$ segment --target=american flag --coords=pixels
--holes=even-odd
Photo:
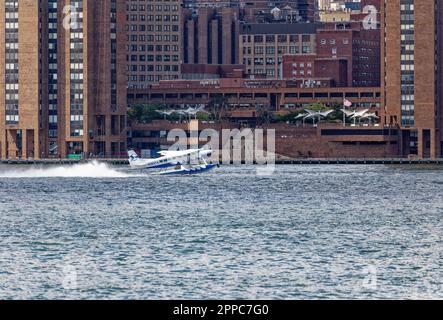
[[[352,102],[346,99],[344,99],[344,106],[347,107],[351,107],[352,106]]]

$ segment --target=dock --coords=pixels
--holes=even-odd
[[[443,158],[439,159],[415,159],[399,158],[367,159],[354,159],[350,158],[348,159],[342,158],[340,159],[277,159],[274,164],[281,165],[443,165]],[[17,159],[15,160],[0,160],[0,165],[34,165],[38,166],[55,165],[71,165],[87,163],[94,161],[116,166],[130,165],[127,159]],[[225,165],[233,164],[233,162],[229,163],[220,162]]]
[[[276,161],[276,164],[289,165],[289,164],[294,165],[443,165],[443,159],[418,159],[396,158],[391,159],[301,159],[279,160]]]

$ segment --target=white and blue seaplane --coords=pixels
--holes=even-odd
[[[153,159],[143,159],[138,156],[136,152],[132,150],[128,151],[129,161],[131,168],[138,169],[162,169],[158,173],[162,175],[195,174],[206,172],[213,169],[219,165],[208,163],[206,160],[212,156],[212,150],[200,149],[189,149],[191,150],[177,151],[160,151],[159,153],[160,157]]]

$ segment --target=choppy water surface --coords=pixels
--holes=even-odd
[[[37,168],[0,166],[0,298],[116,299],[203,299],[207,298],[234,299],[443,298],[443,171],[429,167],[340,166],[278,166],[274,175],[258,176],[254,167],[242,166],[226,166],[207,174],[191,177],[165,177],[95,164],[70,167]]]

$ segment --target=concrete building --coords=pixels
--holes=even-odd
[[[351,13],[347,11],[323,11],[319,13],[320,22],[326,23],[327,22],[350,22],[351,20]]]
[[[180,75],[180,66],[182,62],[182,25],[181,0],[161,0],[157,1],[139,0],[126,1],[127,27],[127,61],[128,83],[128,88],[141,88],[146,87],[161,80],[167,80],[178,79]]]
[[[124,11],[124,0],[106,0],[102,1],[78,0],[74,1],[62,0],[35,1],[31,0],[0,0],[0,106],[0,157],[4,159],[57,156],[64,157],[70,154],[88,154],[117,155],[126,149],[126,91],[124,33],[125,16]]]
[[[443,5],[441,1],[429,0],[389,0],[382,5],[382,23],[385,36],[382,54],[385,62],[382,66],[383,81],[382,85],[384,121],[386,125],[401,127],[402,143],[401,141],[401,155],[406,156],[411,154],[423,158],[434,158],[443,156],[442,114],[443,108],[443,55],[442,48],[443,42],[442,33]]]
[[[311,54],[316,52],[316,34],[317,30],[320,26],[316,24],[286,24],[275,23],[271,24],[245,24],[241,25],[240,34],[240,63],[244,64],[246,69],[246,74],[256,77],[272,79],[278,79],[282,77],[282,66],[283,56],[287,54]]]

